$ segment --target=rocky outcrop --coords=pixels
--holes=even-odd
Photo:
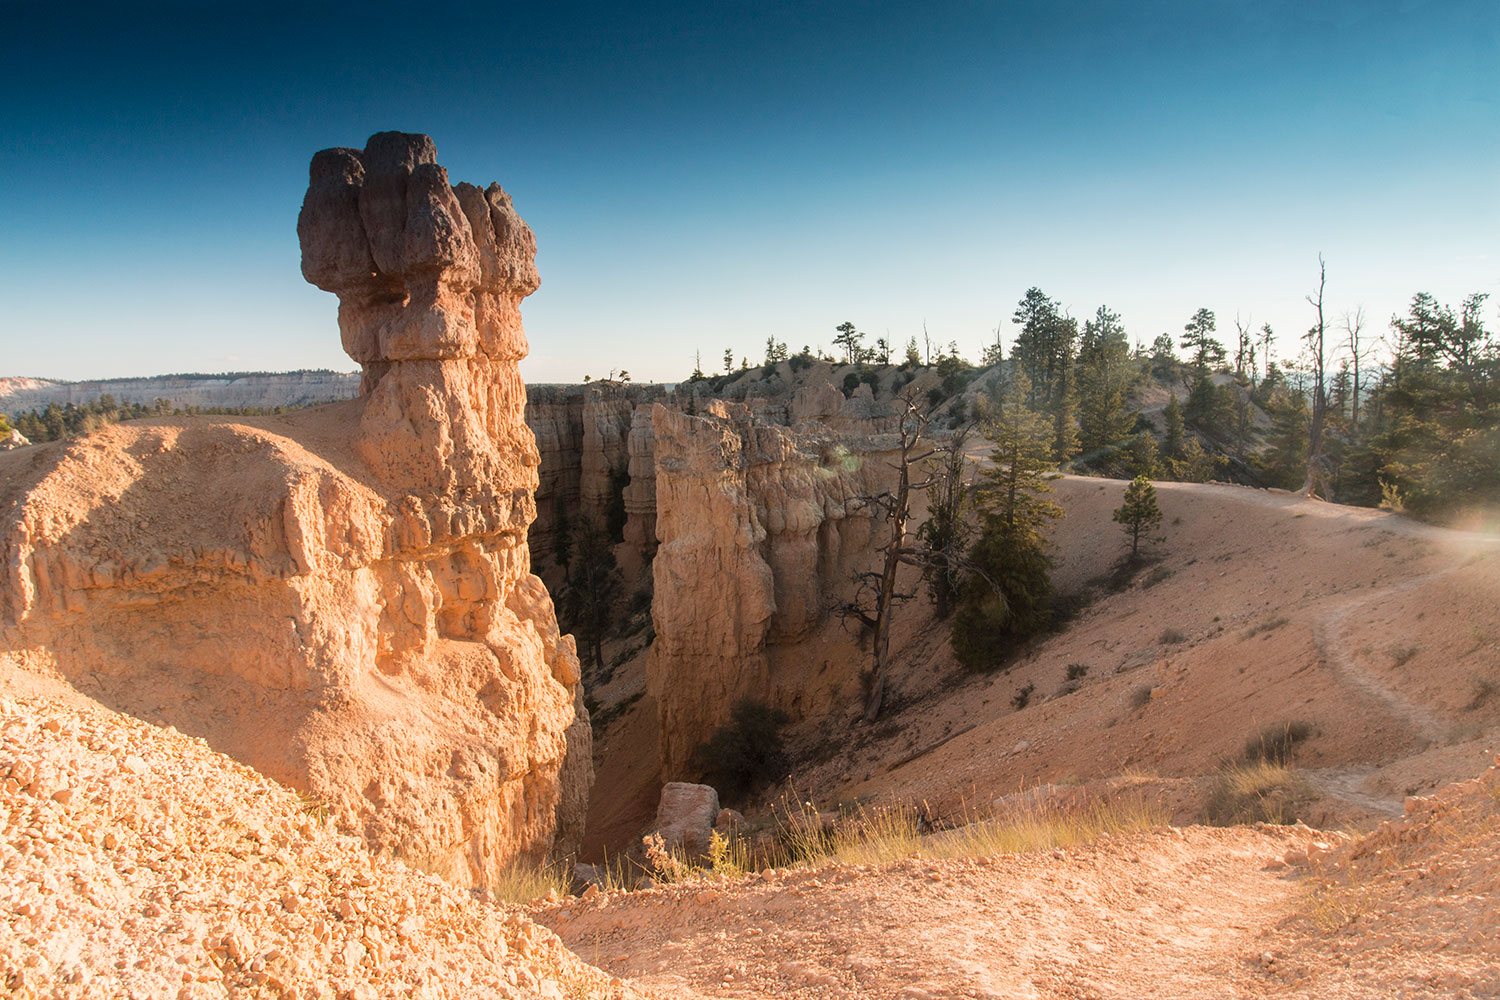
[[[647,665],[648,691],[658,702],[661,755],[666,778],[686,776],[693,749],[728,719],[735,702],[747,698],[790,709],[805,701],[810,685],[839,685],[845,678],[811,676],[811,671],[779,662],[775,648],[798,643],[824,622],[855,567],[863,568],[870,554],[871,514],[855,500],[876,490],[898,445],[893,432],[894,415],[865,396],[847,400],[833,387],[802,390],[788,404],[711,402],[699,416],[657,405],[653,411],[659,549],[653,562],[655,639]]]
[[[667,782],[662,788],[652,833],[661,838],[664,849],[671,851],[683,851],[689,858],[707,854],[720,810],[718,791],[709,785],[681,782]]]
[[[0,436],[0,451],[11,450],[28,446],[31,444],[30,440],[21,434],[19,430],[12,428],[6,433]]]
[[[538,454],[522,416],[526,397],[516,363],[527,351],[518,304],[537,287],[534,238],[499,186],[450,185],[426,136],[382,132],[362,150],[330,149],[315,155],[298,228],[307,280],[340,296],[339,323],[345,348],[362,367],[362,399],[320,409],[234,422],[204,418],[133,422],[79,440],[0,456],[0,509],[9,511],[0,538],[8,580],[0,596],[4,649],[32,669],[56,670],[108,705],[188,732],[321,802],[370,843],[462,884],[486,886],[512,859],[567,852],[578,842],[591,776],[590,733],[572,638],[559,635],[549,594],[530,568],[525,534],[535,515]]]
[[[541,474],[536,499],[538,513],[529,535],[531,550],[540,575],[552,586],[561,585],[563,574],[557,562],[557,526],[564,523],[569,529],[581,519],[588,519],[603,529],[612,527],[623,540],[615,550],[624,579],[634,587],[654,553],[654,485],[651,467],[650,405],[668,396],[662,387],[608,384],[534,387],[528,388],[526,420],[537,436]]]

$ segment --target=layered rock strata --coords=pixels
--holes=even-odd
[[[572,637],[560,636],[546,587],[530,572],[526,533],[535,515],[538,453],[523,417],[525,392],[516,363],[527,351],[518,305],[537,285],[534,237],[499,186],[450,185],[427,136],[382,132],[362,150],[332,149],[315,155],[298,228],[307,280],[340,296],[339,323],[346,351],[362,365],[361,399],[320,409],[239,422],[192,418],[123,424],[82,440],[5,455],[0,490],[7,585],[0,595],[4,648],[32,669],[55,669],[108,705],[191,733],[311,797],[381,848],[464,885],[487,886],[513,859],[568,852],[579,840],[591,776],[589,728]]]
[[[537,517],[530,530],[529,540],[534,562],[549,586],[560,586],[564,575],[559,564],[558,526],[568,531],[581,520],[590,520],[601,528],[614,527],[622,539],[615,552],[623,577],[632,588],[638,584],[655,551],[655,501],[650,438],[650,406],[668,395],[662,387],[607,384],[581,386],[535,386],[528,388],[526,420],[536,435],[540,464],[540,481],[536,495]]]
[[[690,775],[691,752],[728,718],[735,703],[746,698],[794,710],[807,701],[810,686],[842,684],[847,678],[818,676],[776,654],[778,647],[791,647],[825,622],[853,572],[871,557],[872,513],[857,500],[876,491],[891,473],[889,463],[897,447],[893,413],[864,394],[848,400],[832,386],[803,389],[788,404],[711,402],[696,416],[657,404],[653,411],[658,548],[653,565],[655,639],[647,665],[648,693],[657,700],[663,775],[670,779]]]

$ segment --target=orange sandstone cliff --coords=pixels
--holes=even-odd
[[[0,593],[0,678],[59,676],[109,707],[185,731],[318,801],[369,843],[464,885],[486,886],[512,859],[569,853],[579,841],[592,776],[590,734],[572,637],[560,636],[549,594],[531,570],[526,533],[535,516],[538,458],[517,363],[527,351],[518,304],[538,286],[534,237],[499,186],[450,185],[427,136],[381,132],[363,150],[329,149],[315,155],[298,228],[307,280],[338,295],[343,346],[363,368],[360,399],[283,416],[248,419],[180,418],[117,425],[86,438],[0,455],[0,541],[5,577]]]

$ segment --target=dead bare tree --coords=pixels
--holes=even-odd
[[[901,415],[898,428],[900,446],[898,460],[890,466],[897,474],[892,488],[853,499],[853,507],[873,510],[887,528],[886,541],[874,550],[880,554],[880,569],[854,573],[855,592],[849,600],[837,602],[833,609],[847,624],[851,619],[860,623],[871,635],[872,674],[864,712],[866,722],[876,720],[883,705],[890,662],[890,627],[895,606],[915,597],[917,593],[897,590],[897,576],[901,565],[917,568],[925,574],[964,572],[979,576],[1000,594],[998,584],[968,559],[957,544],[932,544],[909,528],[913,496],[944,482],[944,465],[954,460],[962,463],[963,434],[931,447],[925,443],[931,416],[923,412],[914,394],[905,394],[898,398]]]
[[[1235,365],[1236,375],[1243,380],[1247,379],[1247,366],[1249,371],[1249,380],[1254,381],[1255,332],[1252,327],[1252,320],[1248,318],[1242,322],[1237,312],[1235,320],[1237,335],[1237,345],[1235,355]]]
[[[1319,285],[1315,295],[1309,295],[1305,298],[1316,310],[1317,320],[1304,337],[1310,357],[1310,364],[1313,380],[1306,478],[1301,491],[1309,497],[1319,496],[1320,487],[1326,480],[1326,459],[1323,453],[1323,439],[1326,422],[1327,400],[1326,370],[1327,358],[1325,342],[1326,326],[1324,300],[1326,281],[1326,265],[1323,256],[1319,253],[1320,275]]]
[[[1347,346],[1352,363],[1352,404],[1351,425],[1357,429],[1359,424],[1359,413],[1361,394],[1361,371],[1362,363],[1374,354],[1374,347],[1364,342],[1362,336],[1365,319],[1364,307],[1360,304],[1353,312],[1344,312],[1342,324],[1347,336]]]
[[[900,446],[898,460],[892,467],[898,474],[893,488],[856,498],[856,507],[873,510],[888,527],[887,541],[876,550],[881,554],[881,568],[877,571],[860,572],[855,575],[856,592],[851,599],[839,603],[835,609],[846,622],[852,618],[862,623],[870,632],[872,640],[873,673],[863,715],[867,722],[877,718],[883,703],[889,661],[889,638],[892,613],[897,603],[911,599],[916,594],[896,591],[896,577],[901,564],[923,566],[925,550],[908,531],[913,493],[931,487],[935,477],[912,479],[913,467],[930,458],[936,452],[922,444],[931,417],[922,412],[913,396],[908,393],[897,400],[901,410],[898,426]]]

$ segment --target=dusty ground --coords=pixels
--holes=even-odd
[[[1106,579],[1125,547],[1111,516],[1124,483],[1068,477],[1056,485],[1070,515],[1055,532],[1058,591],[1088,596],[1064,631],[1016,651],[1007,671],[974,678],[956,670],[941,626],[915,604],[896,623],[895,711],[871,728],[855,722],[856,698],[842,718],[794,730],[804,760],[791,782],[821,803],[892,798],[926,802],[939,820],[988,805],[1022,788],[1107,789],[1120,777],[1157,791],[1178,824],[1197,818],[1208,778],[1262,728],[1300,720],[1314,735],[1297,749],[1297,766],[1321,796],[1301,816],[1318,827],[1370,829],[1403,813],[1403,801],[1484,772],[1500,748],[1500,539],[1428,527],[1394,515],[1225,485],[1158,484],[1165,540],[1153,546],[1152,561],[1115,588]],[[1500,996],[1500,809],[1500,783],[1494,775],[1443,793],[1433,816],[1467,816],[1463,823],[1429,821],[1427,806],[1339,849],[1342,834],[1281,827],[1165,830],[1069,852],[791,872],[734,883],[672,887],[541,908],[537,915],[586,959],[659,996],[906,997]],[[595,806],[617,836],[649,811],[654,767],[650,704],[637,703],[599,743],[606,758]],[[1337,848],[1312,869],[1281,858],[1318,841]],[[816,658],[859,655],[832,632],[814,637]],[[1026,684],[1035,688],[1029,706],[1016,710],[1010,700]],[[1070,663],[1088,668],[1078,684],[1065,683]],[[615,683],[629,690],[628,665]]]
[[[575,952],[653,995],[668,997],[942,998],[1467,997],[1500,997],[1500,769],[1407,805],[1411,813],[1360,839],[1297,827],[1167,828],[1070,850],[940,861],[912,859],[880,867],[836,865],[567,901],[534,910]]]
[[[178,998],[258,997],[308,998],[572,997],[625,995],[623,986],[582,963],[517,909],[484,903],[436,878],[369,854],[355,838],[338,835],[318,806],[187,737],[98,708],[75,694],[15,696],[13,668],[1,663],[0,721],[0,994],[17,997]]]

